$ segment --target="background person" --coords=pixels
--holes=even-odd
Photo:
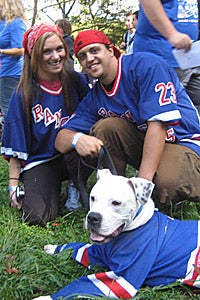
[[[200,201],[200,126],[198,114],[175,72],[165,60],[158,56],[148,53],[139,53],[120,56],[120,52],[111,43],[105,34],[97,30],[88,30],[79,33],[75,40],[74,49],[81,65],[87,73],[98,80],[93,88],[79,105],[73,117],[58,132],[55,143],[57,149],[63,153],[69,152],[74,147],[80,156],[96,157],[100,150],[102,143],[108,148],[115,165],[118,174],[125,175],[127,163],[131,165],[138,170],[138,176],[154,182],[159,201],[167,205],[186,199],[194,201]]]
[[[23,56],[24,50],[22,44],[23,39],[23,35],[26,30],[26,22],[25,10],[23,4],[21,0],[0,0],[0,6],[2,6],[2,14],[5,20],[5,24],[4,28],[0,32],[0,59],[1,63],[0,68],[0,103],[4,119],[6,118],[9,104],[12,93],[14,89],[17,85],[19,81],[21,75],[23,63]]]
[[[158,55],[164,58],[171,66],[175,68],[179,78],[197,109],[200,113],[200,66],[183,70],[179,66],[173,55],[172,50],[174,46],[177,49],[185,49],[185,51],[190,50],[193,41],[197,41],[199,32],[199,28],[198,23],[199,23],[198,8],[198,0],[191,1],[173,0],[154,0],[150,1],[146,0],[140,0],[140,15],[134,41],[134,52],[150,52]]]
[[[135,11],[134,13],[130,12],[127,13],[125,17],[125,24],[128,30],[124,33],[123,37],[123,41],[120,46],[120,48],[124,50],[127,54],[129,54],[133,53],[133,47],[135,32],[138,20],[138,15],[139,11]]]
[[[5,25],[5,19],[3,17],[2,12],[3,6],[1,1],[0,3],[0,31],[3,30],[3,29]],[[3,129],[4,120],[2,110],[0,106],[0,140],[1,138],[1,137]],[[0,59],[0,65],[1,63],[1,57]]]
[[[4,29],[5,24],[5,20],[2,14],[3,8],[2,1],[0,1],[0,31]]]
[[[66,65],[69,70],[74,70],[74,57],[73,59],[74,53],[74,39],[71,34],[72,34],[72,28],[71,24],[68,20],[64,19],[60,19],[55,22],[55,23],[60,29],[62,33],[64,39],[66,43],[68,50],[68,57]]]
[[[72,31],[72,27],[70,22],[68,20],[64,19],[58,19],[55,23],[56,26],[61,30],[63,38],[66,44],[68,51],[68,56],[66,60],[65,67],[66,65],[67,70],[74,70],[74,57],[73,59],[74,53],[74,39],[71,35]],[[72,180],[68,180],[67,184],[66,189],[67,200],[65,205],[68,210],[72,210],[77,208],[81,206],[80,205],[79,201],[80,195],[79,191],[75,186]]]
[[[5,125],[2,143],[1,153],[9,162],[9,189],[11,204],[13,207],[22,208],[23,214],[26,221],[33,225],[38,224],[44,226],[48,222],[54,220],[57,216],[60,197],[61,182],[68,179],[77,179],[77,169],[78,157],[76,152],[72,151],[66,155],[60,155],[54,146],[55,137],[61,125],[67,121],[77,105],[86,94],[89,88],[84,78],[78,73],[67,71],[64,66],[67,55],[67,49],[61,33],[56,26],[44,24],[32,27],[25,32],[23,44],[25,49],[23,70],[19,85],[13,94],[9,108],[8,114]],[[17,199],[16,190],[20,179],[23,182],[25,191],[24,198],[20,204]]]

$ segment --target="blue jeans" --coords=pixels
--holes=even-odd
[[[8,110],[10,100],[14,89],[17,85],[20,79],[21,78],[7,77],[4,77],[0,78],[0,104],[2,112],[4,116],[4,120],[6,118]]]
[[[200,66],[198,67],[189,68],[184,70],[183,70],[179,68],[175,68],[176,71],[180,81],[181,81],[187,92],[193,103],[197,109],[200,115]]]

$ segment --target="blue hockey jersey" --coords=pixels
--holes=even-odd
[[[147,126],[147,121],[159,121],[166,122],[168,126],[166,137],[167,142],[175,143],[187,146],[194,150],[200,156],[200,121],[199,116],[184,88],[180,82],[174,70],[161,58],[150,53],[138,53],[131,55],[125,55],[118,59],[118,69],[113,88],[109,93],[100,82],[96,83],[93,89],[89,92],[76,111],[76,114],[62,127],[77,131],[88,133],[91,127],[101,118],[114,117],[124,118],[130,121],[135,122],[140,130],[144,130]]]
[[[27,121],[24,102],[21,93],[16,89],[13,94],[10,103],[7,117],[4,128],[4,132],[2,142],[1,153],[7,160],[11,157],[15,157],[19,159],[25,167],[24,169],[28,169],[32,167],[55,157],[59,154],[54,145],[56,136],[59,129],[70,117],[65,108],[63,93],[61,85],[53,87],[52,84],[48,87],[41,84],[42,100],[34,99],[34,102],[31,107],[32,117],[31,124]],[[71,81],[71,93],[76,106],[88,92],[89,88],[85,79],[83,76],[77,73],[79,80],[75,81]],[[81,87],[77,88],[77,82]]]

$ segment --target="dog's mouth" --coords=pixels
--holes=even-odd
[[[112,234],[108,235],[103,235],[92,229],[90,229],[90,239],[95,243],[103,243],[107,242],[113,238],[117,236],[122,232],[125,225],[125,223],[123,224],[116,229]]]

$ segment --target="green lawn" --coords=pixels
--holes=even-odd
[[[60,211],[60,217],[52,223],[43,228],[36,226],[29,226],[21,221],[21,213],[15,209],[10,207],[8,197],[7,189],[8,181],[8,165],[0,156],[0,191],[1,195],[0,200],[0,248],[0,266],[1,270],[0,281],[0,300],[13,300],[15,299],[28,300],[40,295],[46,295],[56,291],[78,277],[89,273],[90,272],[70,259],[70,250],[55,256],[49,256],[43,252],[43,246],[48,243],[57,244],[65,242],[82,241],[88,242],[88,235],[84,228],[84,219],[86,212],[83,208],[76,212],[68,213],[62,208]],[[189,288],[175,284],[164,288],[143,288],[134,299],[176,300],[189,299],[200,299],[200,294],[197,294],[197,290],[190,290]],[[200,205],[192,203],[183,203],[182,209],[175,213],[170,213],[175,217],[183,219],[198,219]],[[90,178],[90,185],[93,184],[95,176]],[[61,197],[64,205],[64,196]],[[93,299],[89,296],[88,299]]]

